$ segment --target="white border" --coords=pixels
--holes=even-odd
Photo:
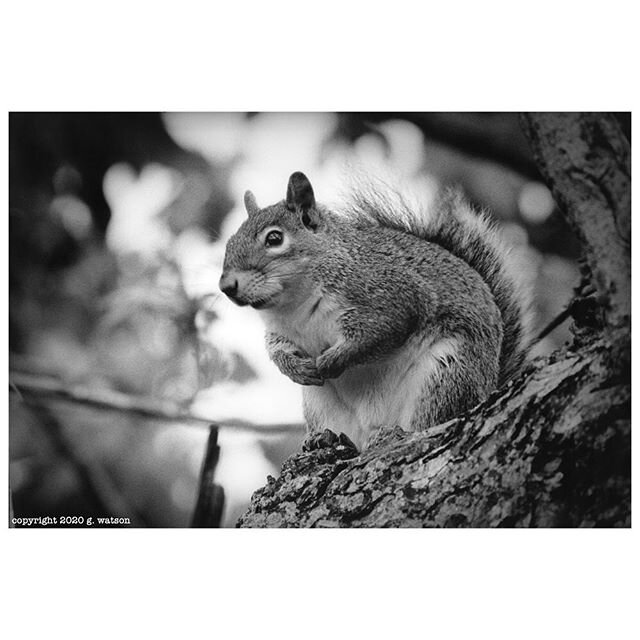
[[[3,8],[2,78],[5,113],[10,110],[396,110],[632,109],[635,105],[637,31],[630,3],[568,3],[542,1],[523,6],[509,2],[455,2],[445,8],[417,2],[367,3],[234,2],[233,7],[201,2],[147,3],[118,0],[102,4],[67,1],[14,3]],[[192,637],[196,634],[250,638],[335,636],[545,638],[629,638],[632,620],[637,631],[631,579],[638,576],[636,531],[337,531],[331,532],[165,531],[2,530],[5,625],[14,637]],[[2,202],[7,203],[7,153],[2,154]],[[7,124],[1,128],[3,148],[7,149]]]

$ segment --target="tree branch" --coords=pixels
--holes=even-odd
[[[630,363],[628,343],[623,334],[618,341],[602,338],[583,353],[566,352],[539,363],[526,376],[466,416],[421,433],[406,434],[399,430],[384,430],[374,444],[358,457],[339,445],[293,456],[285,462],[281,476],[254,494],[249,511],[240,519],[239,527],[342,527],[525,526],[529,527],[630,526]]]
[[[630,146],[614,116],[610,114],[594,113],[540,113],[522,115],[523,128],[529,140],[538,165],[557,202],[579,238],[601,301],[604,305],[608,323],[612,326],[627,324],[630,319],[630,227],[631,201]]]

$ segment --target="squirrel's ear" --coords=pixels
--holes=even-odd
[[[286,200],[287,207],[293,211],[297,208],[305,211],[315,206],[315,199],[312,187],[306,176],[301,172],[295,172],[290,176],[287,189]]]
[[[312,186],[306,176],[301,172],[295,172],[290,176],[287,189],[286,200],[286,204],[290,211],[294,211],[299,210],[302,223],[307,227],[311,229],[315,229],[318,223],[317,216],[313,210],[316,204]]]
[[[260,209],[257,203],[256,199],[254,195],[251,191],[247,190],[244,195],[244,201],[245,207],[249,216],[251,216],[258,212]]]

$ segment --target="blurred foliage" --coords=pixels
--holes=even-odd
[[[230,379],[241,382],[256,380],[256,371],[243,356],[210,339],[206,330],[217,319],[208,295],[188,285],[190,274],[185,259],[219,236],[224,220],[235,205],[232,186],[238,159],[233,153],[211,158],[177,143],[158,113],[14,113],[10,114],[9,297],[10,345],[13,366],[31,367],[59,375],[65,379],[189,404],[199,390]],[[191,516],[206,432],[179,425],[162,425],[128,416],[59,404],[31,408],[14,395],[10,408],[10,475],[16,516],[67,514],[127,515],[143,526],[186,526]],[[341,113],[315,153],[320,159],[338,145],[357,146],[372,140],[388,154],[391,150],[387,124],[397,121],[409,122],[420,134],[425,153],[419,170],[439,183],[458,183],[478,206],[490,208],[502,223],[510,240],[527,254],[521,268],[532,272],[540,327],[561,310],[577,281],[577,245],[540,180],[514,114],[418,114]],[[298,444],[296,437],[262,441],[263,463],[277,466]],[[554,348],[566,337],[566,326],[536,348],[542,351]],[[238,451],[246,449],[259,476],[267,467],[256,462],[254,444],[237,442]],[[143,196],[161,204],[142,215]],[[242,510],[242,502],[229,507],[229,522]],[[148,226],[127,227],[128,218],[138,217]],[[150,250],[134,251],[136,244],[149,243]],[[128,167],[112,180],[114,167]]]
[[[227,186],[229,170],[177,145],[166,131],[160,115],[140,113],[10,113],[10,305],[10,350],[28,357],[29,365],[74,380],[134,393],[188,402],[201,386],[209,386],[218,358],[215,346],[201,340],[195,321],[201,301],[186,294],[178,265],[170,252],[116,255],[104,242],[112,213],[103,186],[106,173],[115,163],[124,163],[139,173],[151,162],[171,168],[186,180],[185,188],[156,215],[175,238],[186,228],[199,228],[212,237],[218,234],[220,223],[232,205]],[[59,513],[109,515],[92,499],[92,481],[78,471],[89,454],[94,469],[106,464],[109,476],[124,477],[118,461],[129,459],[137,470],[148,460],[147,479],[155,488],[155,502],[165,505],[150,518],[135,518],[139,522],[167,526],[188,523],[199,463],[193,460],[187,470],[173,464],[158,468],[158,456],[152,454],[159,427],[139,428],[140,420],[110,413],[57,407],[36,410],[14,401],[11,406],[11,482],[16,516]],[[125,489],[128,516],[137,511],[134,504],[141,491],[140,479],[130,479],[129,491]],[[78,456],[66,441],[77,443],[88,436],[93,446]],[[180,486],[187,482],[189,500],[180,499]],[[179,513],[168,507],[180,503]],[[55,480],[64,477],[64,487]],[[115,452],[107,443],[116,443]],[[159,517],[160,512],[174,517]]]

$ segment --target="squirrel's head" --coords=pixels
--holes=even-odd
[[[289,180],[285,199],[271,206],[261,209],[250,191],[245,192],[244,201],[248,217],[227,243],[222,276],[219,285],[221,290],[237,305],[249,305],[257,309],[271,308],[293,302],[300,291],[300,283],[305,277],[307,264],[320,248],[318,236],[324,228],[324,217],[316,202],[311,184],[303,173],[297,172],[292,174]]]

